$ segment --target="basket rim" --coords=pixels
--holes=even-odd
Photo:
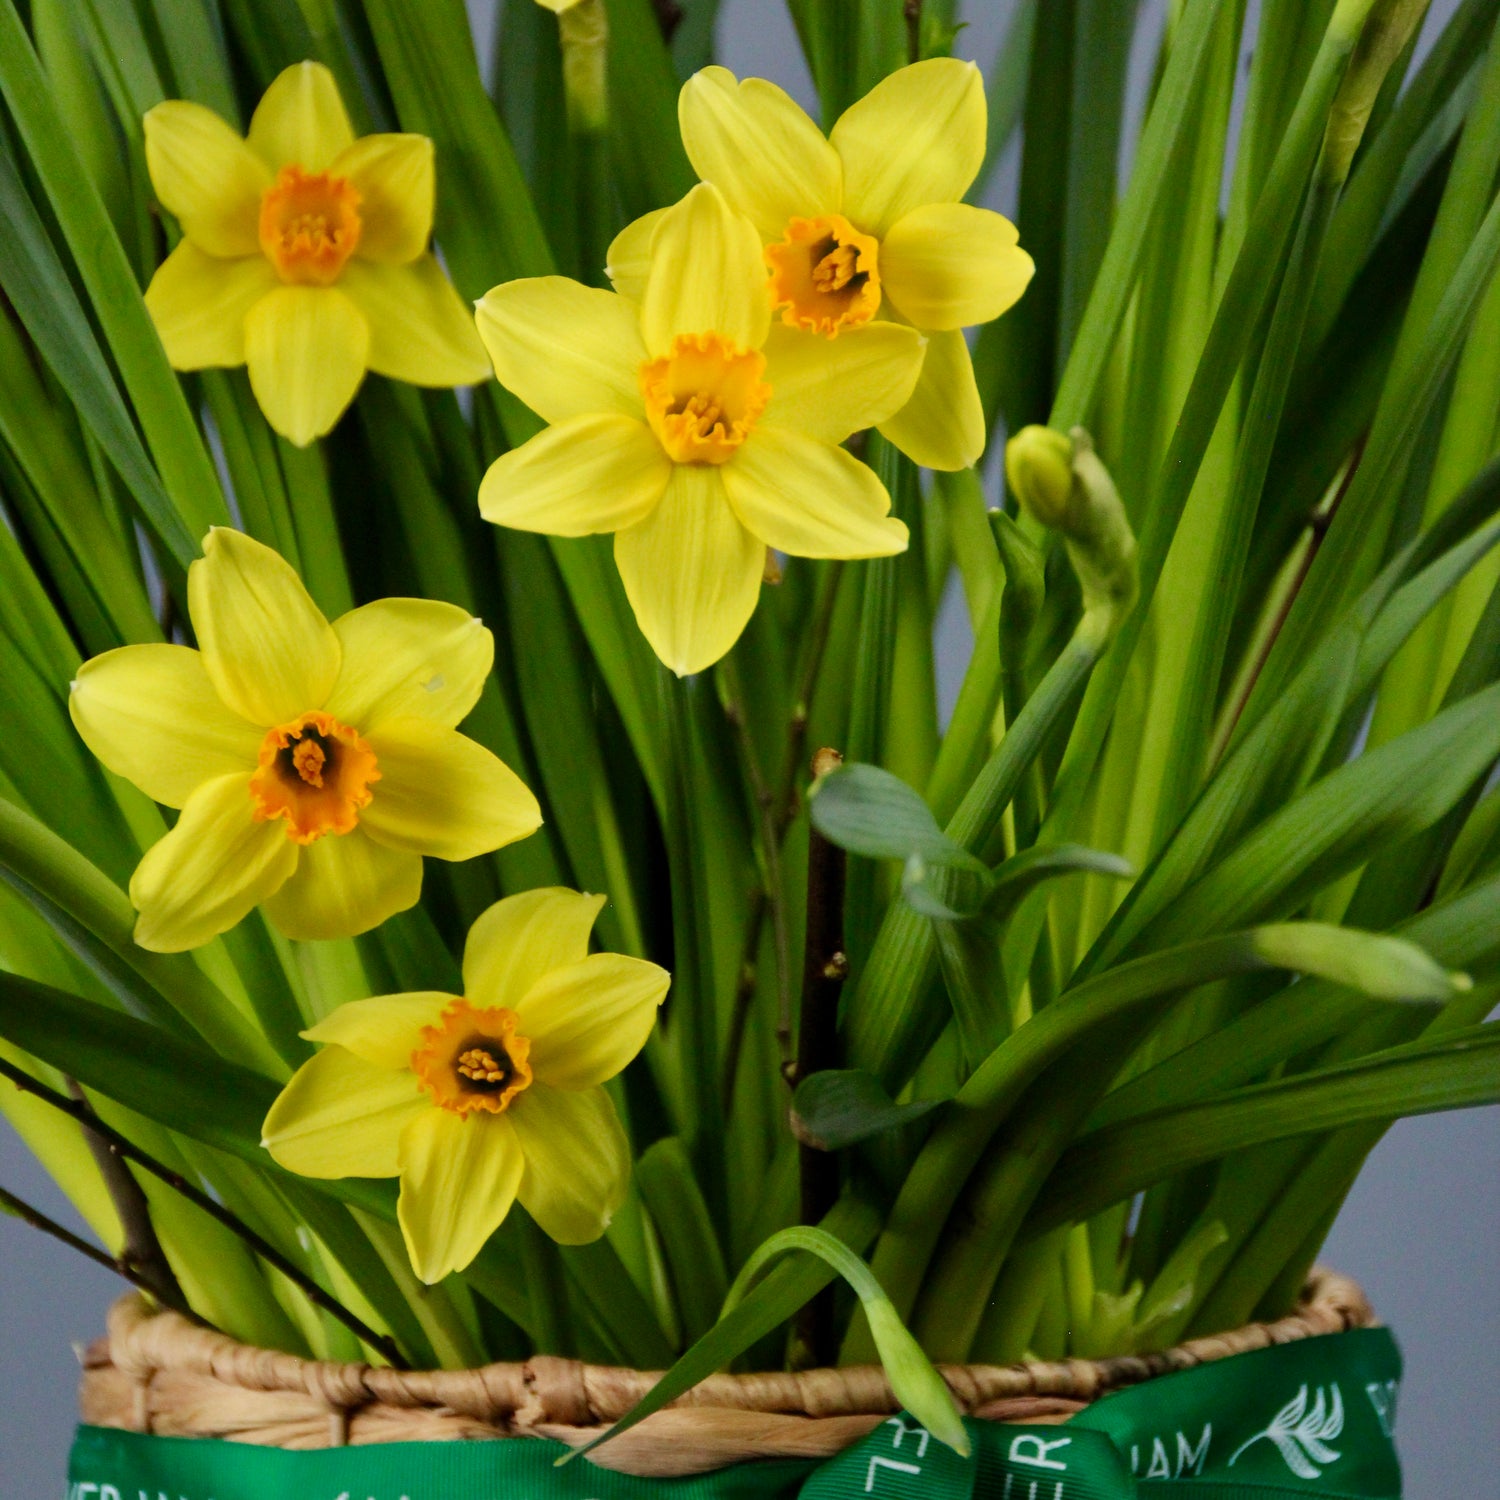
[[[546,1355],[465,1370],[402,1371],[360,1362],[319,1361],[248,1345],[129,1294],[113,1304],[106,1335],[84,1352],[79,1406],[85,1423],[156,1435],[217,1438],[294,1449],[386,1442],[546,1437],[577,1447],[593,1440],[649,1391],[661,1375]],[[753,1458],[831,1456],[900,1409],[880,1366],[713,1375],[591,1456],[600,1465],[647,1477],[697,1473]],[[938,1365],[964,1414],[997,1420],[1060,1421],[1110,1391],[1251,1350],[1377,1324],[1369,1302],[1353,1279],[1315,1267],[1294,1313],[1148,1354],[1004,1365]]]

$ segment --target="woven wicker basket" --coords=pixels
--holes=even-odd
[[[315,1362],[238,1343],[170,1313],[153,1314],[133,1295],[112,1308],[108,1333],[85,1354],[79,1402],[85,1423],[159,1435],[216,1438],[297,1450],[395,1441],[501,1439],[538,1436],[580,1446],[633,1407],[659,1376],[552,1357],[461,1371],[404,1372],[357,1363]],[[882,1370],[866,1367],[712,1377],[592,1455],[599,1464],[641,1476],[674,1476],[702,1472],[753,1458],[825,1458],[859,1439],[898,1408]],[[1003,1366],[943,1366],[942,1373],[965,1413],[995,1420],[1059,1422],[1111,1390],[1250,1350],[1374,1324],[1373,1312],[1359,1287],[1348,1279],[1320,1269],[1312,1274],[1295,1314],[1148,1355]]]

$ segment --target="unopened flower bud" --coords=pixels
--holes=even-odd
[[[1072,466],[1074,446],[1070,437],[1044,426],[1029,424],[1007,442],[1005,454],[1007,484],[1022,506],[1041,524],[1049,528],[1065,528],[1070,496],[1074,480]]]

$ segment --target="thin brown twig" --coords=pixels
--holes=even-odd
[[[838,1066],[838,1011],[842,987],[848,971],[843,929],[846,865],[845,851],[825,839],[814,827],[809,836],[806,928],[797,1054],[786,1075],[793,1088],[806,1077]],[[841,1188],[838,1156],[799,1140],[800,1219],[803,1224],[817,1225],[836,1202]],[[802,1307],[795,1322],[791,1355],[793,1368],[820,1367],[831,1363],[834,1357],[835,1308],[829,1287]],[[842,764],[842,755],[825,747],[813,757],[811,772],[814,780]]]
[[[0,1205],[32,1227],[45,1233],[94,1262],[119,1275],[159,1302],[197,1323],[205,1323],[184,1301],[174,1301],[166,1298],[133,1267],[122,1258],[117,1260],[98,1247],[49,1217],[21,1198],[0,1187]]]
[[[810,702],[818,680],[831,629],[842,565],[839,560],[828,563],[804,647],[799,677],[786,730],[786,749],[773,797],[771,826],[778,857],[797,808],[796,781],[807,732]],[[741,1054],[758,981],[758,952],[769,904],[764,883],[751,894],[746,921],[744,947],[725,1048],[723,1082],[726,1109],[732,1105]]]
[[[396,1369],[408,1368],[393,1339],[377,1332],[328,1293],[317,1282],[233,1212],[99,1119],[86,1104],[77,1103],[0,1057],[0,1076],[75,1120],[100,1139],[111,1152],[142,1167],[236,1235],[263,1260],[297,1286],[311,1303],[344,1325],[366,1344],[380,1352]]]
[[[145,1192],[120,1154],[112,1149],[98,1127],[97,1116],[75,1080],[67,1079],[68,1092],[87,1117],[80,1116],[84,1137],[97,1166],[122,1227],[124,1239],[116,1262],[134,1270],[147,1290],[162,1304],[179,1308],[186,1305],[186,1298],[164,1251],[154,1225]]]
[[[1368,432],[1356,444],[1351,460],[1334,491],[1308,515],[1305,527],[1306,543],[1271,617],[1252,646],[1254,655],[1240,679],[1235,699],[1221,720],[1210,751],[1210,762],[1215,765],[1228,748],[1239,720],[1249,702],[1260,675],[1288,618],[1330,526],[1359,468]]]

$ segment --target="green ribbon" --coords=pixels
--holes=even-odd
[[[397,1443],[296,1453],[213,1440],[161,1438],[96,1427],[80,1427],[72,1450],[68,1500],[541,1500],[1151,1500],[1277,1500],[1317,1495],[1326,1500],[1400,1500],[1401,1480],[1392,1434],[1402,1361],[1389,1332],[1376,1328],[1317,1338],[1231,1357],[1106,1396],[1061,1426],[968,1421],[974,1453],[962,1460],[907,1416],[891,1417],[861,1442],[822,1464],[776,1460],[742,1464],[692,1478],[645,1479],[605,1470],[584,1460],[556,1468],[561,1445],[545,1441]]]

